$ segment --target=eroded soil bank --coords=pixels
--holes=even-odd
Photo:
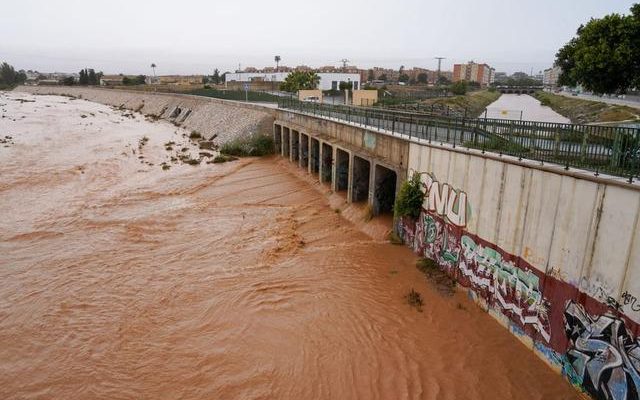
[[[244,159],[223,164],[172,163],[166,143],[173,141],[197,157],[199,151],[183,135],[187,133],[166,122],[147,122],[144,117],[82,100],[12,93],[0,95],[0,135],[11,137],[0,151],[0,399],[574,399],[577,393],[497,323],[459,293],[449,296],[438,293],[417,269],[410,249],[371,238],[343,217],[353,211],[323,194],[327,190],[303,178],[301,172],[277,159]],[[422,313],[409,306],[405,297],[412,288],[423,295]]]

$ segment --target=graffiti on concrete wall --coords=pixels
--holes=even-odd
[[[636,296],[632,294],[627,291],[624,291],[621,296],[622,306],[629,310],[633,312],[639,312],[640,310],[640,302]]]
[[[425,197],[423,207],[426,210],[434,213],[445,218],[452,224],[459,227],[465,227],[470,211],[470,207],[468,207],[467,195],[464,191],[455,189],[448,184],[438,182],[434,175],[430,174],[421,174],[421,180],[425,190]]]
[[[638,399],[640,388],[640,343],[628,331],[623,320],[609,312],[603,315],[593,317],[587,313],[582,305],[569,300],[565,309],[565,326],[566,334],[569,339],[569,347],[566,354],[567,359],[578,376],[582,377],[582,387],[596,398],[617,400]]]
[[[573,383],[583,388],[598,399],[639,399],[640,379],[640,351],[637,336],[640,331],[640,326],[627,316],[640,311],[640,300],[627,290],[618,297],[605,278],[595,273],[573,282],[559,267],[550,266],[547,274],[532,266],[525,257],[516,256],[466,230],[470,215],[467,194],[460,190],[454,190],[449,184],[438,182],[433,175],[422,174],[425,194],[422,212],[417,220],[403,218],[396,220],[396,231],[409,246],[419,255],[433,260],[462,286],[468,288],[477,300],[494,314],[509,321],[509,328],[514,334],[530,336],[536,350],[553,364],[558,365]]]
[[[464,251],[459,264],[459,270],[462,276],[460,281],[483,295],[484,299],[495,307],[501,309],[503,313],[523,326],[531,326],[543,337],[546,342],[550,342],[550,325],[548,315],[549,302],[543,298],[540,277],[529,267],[521,267],[515,264],[513,260],[503,258],[503,254],[496,249],[478,244],[468,235],[461,238]]]
[[[446,223],[441,217],[424,211],[414,224],[403,224],[401,234],[405,241],[411,245],[414,251],[423,256],[432,259],[463,286],[471,289],[490,306],[497,309],[525,330],[532,329],[544,338],[547,343],[550,339],[550,326],[548,314],[548,301],[543,298],[540,277],[532,268],[519,266],[514,257],[484,242],[459,228]]]

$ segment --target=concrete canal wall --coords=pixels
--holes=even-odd
[[[390,211],[379,206],[378,191],[384,192],[390,170],[398,181],[392,188],[396,194],[402,180],[419,173],[425,197],[421,214],[417,221],[404,218],[395,221],[395,229],[406,243],[419,255],[433,260],[463,287],[477,303],[559,373],[597,399],[637,399],[640,391],[640,347],[638,342],[640,311],[640,188],[619,178],[598,176],[575,170],[568,171],[560,166],[533,162],[495,154],[412,140],[355,124],[279,110],[274,125],[274,137],[281,154],[332,185],[333,190],[347,189],[348,201],[368,200],[376,211]],[[368,181],[369,196],[362,197],[357,189],[360,181]],[[348,184],[340,184],[341,166],[347,171]],[[347,155],[340,161],[341,151]]]
[[[52,86],[21,86],[14,90],[18,91],[39,94],[66,95],[117,107],[138,111],[144,114],[164,119],[190,130],[195,130],[208,138],[215,136],[214,142],[223,143],[238,137],[257,132],[269,134],[274,118],[274,110],[263,106],[211,98],[177,94],[159,93],[80,87]]]
[[[640,316],[640,192],[639,187],[601,179],[587,179],[517,163],[503,162],[500,158],[411,142],[408,161],[408,176],[419,172],[425,195],[422,214],[416,222],[406,219],[396,221],[396,229],[403,239],[419,255],[432,259],[470,293],[476,302],[560,373],[598,399],[637,399],[640,388],[640,350],[638,339]]]

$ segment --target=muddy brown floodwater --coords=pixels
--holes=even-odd
[[[0,147],[0,399],[574,399],[576,391],[461,293],[442,297],[415,267],[415,258],[409,249],[372,238],[344,217],[354,210],[327,197],[325,190],[279,159],[245,159],[228,163],[191,165],[172,163],[164,144],[174,140],[178,149],[189,144],[182,131],[167,123],[145,121],[143,117],[81,100],[11,93],[0,95],[0,134],[12,137]],[[421,313],[408,305],[405,297],[412,288],[421,293],[425,303]],[[160,163],[167,162],[171,169],[163,170]],[[139,146],[143,135],[150,141]]]

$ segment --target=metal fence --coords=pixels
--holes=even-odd
[[[529,159],[563,165],[567,170],[571,167],[593,171],[596,175],[603,173],[624,177],[630,182],[640,178],[640,129],[636,128],[552,123],[529,121],[477,118],[467,118],[427,112],[416,113],[359,107],[302,102],[292,98],[279,98],[278,108],[294,110],[316,116],[341,120],[411,138],[423,139],[431,143],[444,143],[514,156],[523,159]]]

